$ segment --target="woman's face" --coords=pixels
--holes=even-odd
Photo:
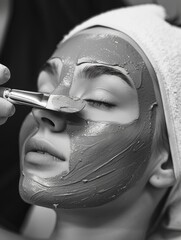
[[[113,30],[101,28],[94,28],[81,32],[65,42],[60,44],[39,75],[38,82],[39,91],[51,93],[57,95],[61,95],[75,99],[79,98],[85,100],[85,106],[82,110],[75,113],[56,112],[37,109],[33,109],[23,123],[20,135],[21,171],[20,190],[21,196],[30,203],[43,205],[48,207],[57,206],[68,208],[94,207],[110,202],[123,194],[134,186],[136,182],[143,177],[150,155],[155,119],[155,113],[154,109],[155,97],[151,76],[145,62],[130,39],[123,34]]]

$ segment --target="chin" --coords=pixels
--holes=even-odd
[[[47,194],[46,188],[42,188],[44,187],[39,183],[34,180],[31,176],[27,176],[21,175],[19,183],[19,192],[22,199],[26,202],[33,205],[38,205],[43,207],[54,208],[55,201],[53,195],[50,200],[50,198],[49,194]]]
[[[20,179],[19,187],[19,191],[21,196],[24,201],[30,204],[36,205],[49,208],[76,209],[85,209],[99,207],[103,206],[115,200],[120,196],[116,195],[112,192],[108,195],[105,196],[104,194],[101,196],[95,192],[89,190],[88,192],[80,188],[79,193],[75,194],[75,192],[69,191],[69,188],[61,191],[59,187],[57,188],[49,186],[49,187],[42,184],[36,176],[26,175],[22,175]],[[122,193],[124,196],[123,192]]]

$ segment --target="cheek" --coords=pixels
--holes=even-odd
[[[149,156],[148,149],[150,149],[150,145],[147,141],[144,133],[145,129],[144,124],[139,127],[135,123],[129,126],[124,128],[118,125],[114,124],[106,128],[102,134],[92,134],[91,129],[87,130],[83,135],[71,139],[72,152],[70,160],[70,169],[74,172],[72,176],[75,179],[80,179],[80,177],[84,176],[84,182],[93,182],[93,180],[100,179],[106,180],[108,184],[114,179],[120,180],[124,181],[129,178],[129,179],[134,177],[134,173],[139,167],[142,168],[146,162],[146,156]],[[98,129],[100,130],[98,125],[94,124],[94,130]],[[71,177],[71,172],[68,176]],[[78,170],[76,173],[75,169]]]
[[[100,135],[101,126],[93,123],[93,126],[86,130],[82,133],[73,135],[71,139],[71,147],[72,153],[70,159],[70,171],[59,183],[59,193],[63,198],[63,206],[65,207],[69,206],[73,207],[78,206],[85,207],[98,206],[106,203],[116,198],[132,187],[143,176],[148,162],[149,156],[150,144],[144,137],[144,131],[145,129],[143,125],[139,127],[135,124],[126,128],[117,125],[107,126]],[[69,192],[69,196],[65,195],[64,192]]]
[[[44,179],[42,184],[38,184],[32,181],[27,181],[27,184],[31,183],[31,186],[28,185],[31,190],[31,202],[41,204],[46,204],[46,206],[53,206],[53,204],[59,205],[64,208],[91,207],[99,206],[115,199],[133,187],[137,181],[141,179],[145,171],[148,162],[151,142],[150,136],[147,138],[148,133],[146,132],[147,124],[138,124],[137,122],[125,127],[114,124],[99,124],[95,122],[89,123],[86,126],[71,127],[67,130],[70,135],[71,141],[70,170],[68,174],[63,176],[55,176],[54,178]]]

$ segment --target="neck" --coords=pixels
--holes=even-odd
[[[57,210],[57,221],[56,225],[55,230],[51,239],[56,240],[72,240],[72,235],[74,240],[127,240],[145,240],[148,227],[150,219],[155,208],[155,205],[149,195],[145,193],[132,205],[125,209],[124,208],[120,209],[120,205],[119,200],[111,203],[104,206],[95,208],[79,210],[69,210],[65,209]]]

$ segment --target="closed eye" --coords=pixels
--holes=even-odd
[[[89,106],[97,108],[101,108],[110,109],[115,107],[116,105],[115,104],[104,101],[89,99],[85,99],[85,100],[88,104]]]

